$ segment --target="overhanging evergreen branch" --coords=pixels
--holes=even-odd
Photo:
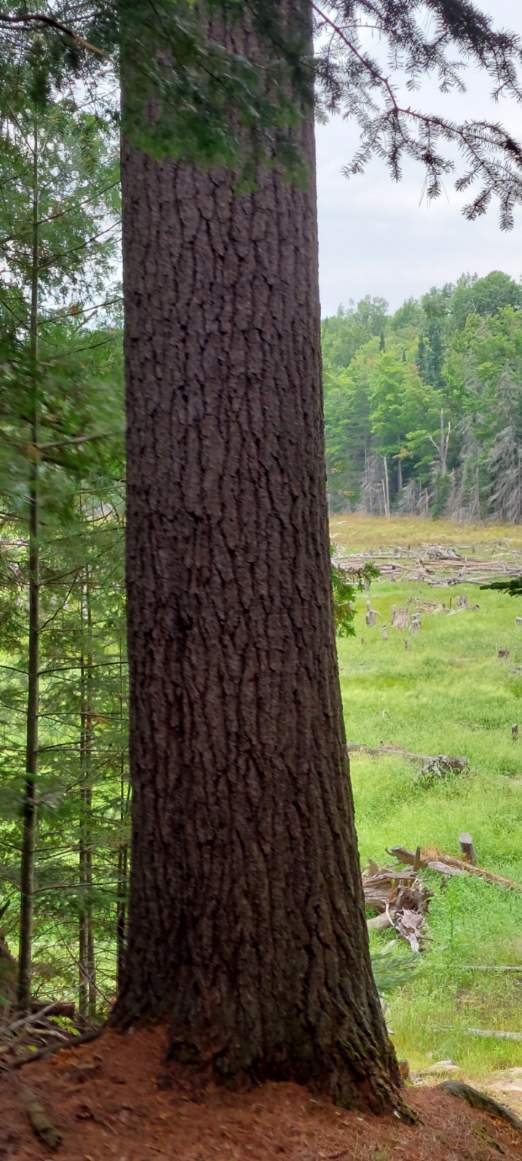
[[[35,24],[53,30],[67,37],[78,47],[103,59],[107,58],[105,51],[93,44],[69,27],[57,19],[45,13],[39,12],[35,13],[23,13],[16,15],[1,14],[0,19],[0,27],[11,28],[21,31],[30,31]]]
[[[455,162],[440,149],[441,143],[457,146],[465,161],[465,172],[456,179],[456,190],[463,191],[477,181],[481,189],[463,211],[470,220],[485,212],[494,195],[500,203],[502,228],[512,227],[514,205],[522,201],[522,145],[499,123],[486,120],[458,122],[435,113],[426,113],[400,100],[392,80],[362,46],[359,36],[361,14],[372,18],[375,30],[381,33],[393,55],[393,65],[399,76],[409,75],[411,89],[425,73],[438,73],[441,91],[464,90],[459,68],[446,55],[449,46],[456,45],[464,57],[474,58],[495,82],[494,98],[506,92],[516,100],[522,100],[519,72],[522,54],[517,36],[493,30],[490,20],[466,0],[381,0],[314,0],[312,7],[318,30],[331,32],[328,45],[321,48],[317,62],[318,89],[329,112],[342,112],[359,124],[362,142],[353,160],[343,171],[348,175],[361,173],[373,155],[387,162],[393,178],[399,181],[405,156],[421,164],[426,171],[428,197],[437,197],[441,191],[441,177],[455,169]],[[430,38],[418,17],[431,11],[437,21],[436,35]]]

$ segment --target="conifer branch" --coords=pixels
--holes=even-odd
[[[19,31],[30,31],[34,24],[43,26],[58,32],[72,40],[78,47],[103,59],[108,59],[105,51],[93,44],[69,27],[50,15],[38,12],[15,15],[1,14],[0,19],[0,27],[13,28]]]

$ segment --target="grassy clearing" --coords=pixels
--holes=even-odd
[[[370,598],[379,615],[377,628],[368,629],[364,621],[364,599],[360,599],[356,638],[338,642],[348,738],[371,746],[389,742],[420,753],[467,755],[472,771],[428,789],[419,784],[416,766],[397,758],[370,759],[356,754],[351,760],[361,858],[384,861],[388,845],[433,846],[458,854],[459,831],[471,831],[480,861],[489,869],[522,882],[522,742],[512,743],[511,724],[522,721],[522,627],[515,626],[515,615],[522,615],[522,603],[502,594],[481,591],[472,585],[437,589],[421,584],[375,583]],[[431,883],[434,894],[429,916],[431,943],[412,981],[391,995],[389,1018],[399,1054],[418,1069],[440,1059],[453,1059],[471,1076],[506,1067],[522,1066],[522,1043],[467,1037],[464,1028],[522,1030],[522,974],[472,971],[469,965],[522,965],[522,894],[459,878],[444,884],[435,875]],[[510,535],[513,547],[522,547],[522,529],[502,529],[495,525],[475,530],[427,521],[407,520],[396,536],[398,521],[369,521],[351,517],[336,519],[334,529],[342,528],[344,546],[356,549],[404,543],[473,543],[493,550]],[[380,627],[390,621],[391,605],[405,605],[408,600],[453,603],[462,592],[480,608],[454,613],[422,614],[422,631],[416,636],[389,627],[386,641]],[[498,649],[509,649],[510,657],[499,659]],[[375,937],[375,946],[382,948],[386,937]]]
[[[354,552],[372,548],[403,547],[427,544],[448,545],[479,551],[483,549],[512,549],[518,551],[522,549],[522,526],[495,524],[456,524],[450,521],[426,519],[414,516],[394,517],[388,519],[358,515],[339,515],[332,517],[330,523],[332,540],[348,551]]]

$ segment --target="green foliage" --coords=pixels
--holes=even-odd
[[[383,0],[378,9],[368,0],[328,0],[321,6],[302,1],[284,6],[273,0],[208,0],[203,9],[192,0],[119,0],[96,0],[80,6],[66,0],[57,12],[54,2],[44,0],[39,12],[13,11],[7,0],[0,0],[0,52],[31,63],[31,93],[40,106],[72,76],[96,88],[101,105],[107,103],[116,119],[119,101],[107,97],[107,77],[112,69],[121,69],[125,135],[157,157],[171,157],[207,165],[228,164],[254,184],[259,164],[281,164],[291,177],[302,176],[298,134],[294,132],[315,104],[321,113],[340,112],[359,128],[360,145],[344,172],[358,175],[373,156],[385,162],[394,181],[400,178],[404,161],[414,161],[425,170],[428,197],[440,197],[443,180],[456,169],[455,154],[463,164],[454,184],[459,191],[473,191],[464,211],[470,220],[486,212],[494,198],[499,204],[501,226],[512,227],[515,206],[522,198],[522,149],[512,135],[496,122],[449,119],[401,102],[402,77],[428,74],[444,92],[464,90],[460,66],[470,61],[478,65],[497,93],[520,101],[520,43],[515,35],[495,29],[491,20],[467,0]],[[388,48],[392,68],[383,73],[360,34],[368,23]],[[436,36],[427,30],[426,13],[435,20]]]
[[[404,945],[396,945],[394,941],[390,941],[383,946],[374,941],[371,947],[371,958],[373,974],[379,993],[385,996],[410,983],[415,972],[419,967],[419,960],[417,956],[409,952]]]
[[[356,609],[356,593],[369,589],[371,582],[379,576],[379,571],[373,564],[368,563],[361,568],[354,570],[332,561],[331,572],[334,603],[334,615],[337,635],[343,637],[356,635],[354,625]]]
[[[418,302],[410,300],[392,316],[379,300],[368,300],[323,321],[326,445],[329,498],[332,511],[360,510],[378,514],[384,512],[388,492],[392,510],[464,518],[491,517],[510,522],[522,520],[522,479],[520,453],[522,438],[522,285],[498,271],[481,279],[463,276],[456,285],[432,290]],[[360,319],[372,320],[373,336]]]
[[[123,585],[123,405],[121,335],[118,288],[113,283],[117,246],[119,197],[115,142],[111,126],[69,95],[56,93],[42,102],[31,85],[22,86],[20,68],[2,74],[3,117],[0,128],[0,180],[10,193],[0,200],[0,409],[2,424],[0,455],[0,734],[3,756],[0,808],[0,898],[13,901],[4,921],[7,938],[16,952],[26,737],[28,646],[29,518],[33,469],[37,468],[39,585],[39,741],[37,791],[38,830],[34,903],[34,995],[62,990],[74,998],[78,987],[78,927],[87,914],[96,942],[98,981],[97,1006],[114,977],[114,918],[120,845],[126,840],[126,678]],[[90,850],[88,874],[80,864],[84,850]]]

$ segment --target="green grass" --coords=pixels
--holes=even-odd
[[[502,594],[480,591],[472,585],[438,589],[419,584],[375,583],[370,601],[379,614],[378,627],[369,629],[364,622],[364,599],[360,597],[356,639],[339,640],[339,659],[348,738],[371,746],[389,742],[417,753],[466,755],[471,771],[427,788],[419,784],[418,767],[399,758],[351,757],[361,859],[385,862],[387,846],[433,846],[458,855],[460,831],[470,831],[482,866],[522,883],[522,627],[515,626],[515,615],[522,615],[522,603]],[[388,1018],[399,1055],[417,1069],[440,1059],[453,1059],[467,1074],[477,1076],[498,1068],[522,1066],[522,1043],[465,1036],[464,1028],[522,1030],[522,975],[470,971],[468,965],[522,965],[522,894],[463,877],[442,882],[438,876],[429,877],[433,895],[429,917],[430,943],[409,983],[390,994]],[[390,621],[391,605],[405,605],[408,599],[446,603],[463,593],[481,608],[457,613],[422,614],[422,631],[416,636],[388,627],[388,640],[382,638],[381,625]],[[438,523],[416,521],[418,541],[441,543]],[[362,520],[353,550],[372,547],[377,530],[371,526],[361,536]],[[497,544],[505,529],[486,529],[490,544]],[[513,744],[510,725],[520,722],[521,740]],[[453,527],[452,544],[463,543],[464,529]],[[517,546],[522,543],[522,529],[510,529]],[[382,948],[389,935],[373,938],[373,947]],[[509,659],[498,659],[498,649],[510,649]]]
[[[494,524],[456,524],[450,521],[426,519],[416,516],[384,518],[356,515],[334,515],[330,522],[331,535],[334,542],[352,552],[370,548],[404,547],[425,544],[449,545],[466,548],[477,553],[492,549],[522,551],[522,526]]]

